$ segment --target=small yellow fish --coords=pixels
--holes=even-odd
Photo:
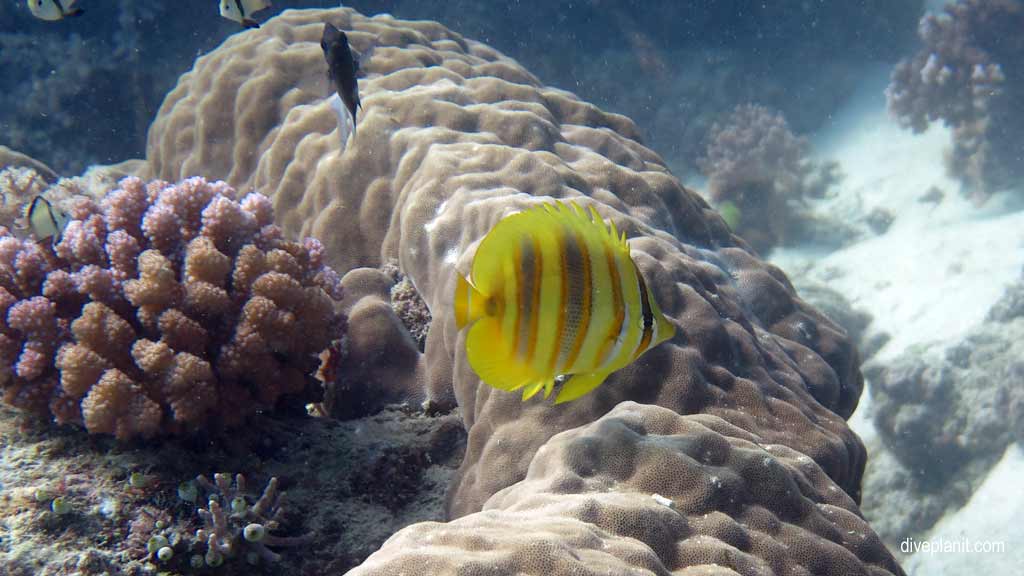
[[[51,238],[54,245],[58,243],[70,219],[68,215],[53,207],[51,203],[42,196],[37,196],[26,206],[24,218],[33,236],[39,241]]]
[[[74,7],[78,0],[26,0],[31,13],[38,18],[49,21],[57,21],[66,18],[79,16],[84,13],[83,9]]]
[[[592,207],[589,215],[574,203],[554,202],[503,218],[481,241],[472,264],[471,280],[458,277],[454,303],[457,328],[470,327],[466,340],[467,357],[472,368],[485,383],[508,392],[522,388],[524,401],[543,389],[547,399],[561,375],[569,375],[555,399],[556,404],[579,398],[598,387],[608,376],[675,334],[675,326],[662,314],[649,287],[631,257],[624,233],[620,236],[613,223],[608,226]]]
[[[259,24],[250,17],[255,13],[271,6],[270,0],[220,0],[220,15],[225,18],[240,23],[246,28],[259,28]]]

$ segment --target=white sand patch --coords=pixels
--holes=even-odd
[[[1024,473],[1024,451],[1016,444],[1009,446],[1003,457],[963,508],[945,517],[933,528],[927,540],[906,541],[900,545],[914,554],[905,564],[906,571],[912,576],[922,576],[940,574],[980,574],[999,575],[1020,574],[1024,561],[1024,524],[1020,520],[1024,514],[1024,492],[1021,488],[1021,477]]]
[[[1003,293],[1007,285],[1019,279],[1024,265],[1024,213],[1008,208],[1024,194],[1008,192],[996,195],[980,208],[961,196],[958,183],[947,176],[942,156],[951,143],[949,129],[937,124],[920,136],[902,128],[886,112],[884,92],[890,67],[879,67],[862,86],[845,110],[812,143],[820,158],[839,160],[846,175],[834,197],[821,202],[816,208],[849,221],[859,221],[876,207],[888,210],[895,218],[888,231],[829,254],[813,246],[775,250],[769,260],[794,274],[805,270],[809,277],[826,283],[847,297],[854,306],[873,315],[872,329],[888,332],[892,338],[873,359],[882,363],[917,345],[937,355],[983,321],[989,309]],[[849,425],[869,443],[878,437],[869,414],[870,398],[866,389]],[[940,203],[921,202],[921,198],[933,185],[944,193]]]
[[[896,218],[887,232],[826,255],[812,246],[777,250],[769,258],[785,270],[808,270],[808,275],[837,289],[856,306],[874,315],[873,328],[886,331],[893,337],[876,358],[884,361],[915,345],[942,347],[960,340],[970,329],[978,325],[1008,284],[1020,278],[1024,261],[1024,212],[1007,210],[1016,197],[1012,192],[999,193],[979,208],[960,195],[958,183],[946,176],[942,157],[950,142],[949,129],[936,125],[920,136],[903,129],[886,113],[884,93],[888,69],[880,69],[814,144],[821,157],[839,160],[846,175],[836,195],[817,207],[843,219],[857,220],[876,208],[886,209]],[[921,202],[921,198],[933,185],[944,193],[940,203]]]

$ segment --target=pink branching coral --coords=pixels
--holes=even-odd
[[[98,204],[84,199],[76,203],[61,241],[56,246],[19,239],[0,226],[0,334],[0,388],[7,403],[33,412],[52,414],[57,422],[82,424],[92,433],[109,433],[123,439],[184,432],[212,425],[235,425],[257,409],[269,409],[282,402],[303,403],[317,399],[316,373],[319,353],[340,337],[343,319],[333,308],[341,296],[339,276],[323,263],[323,247],[315,240],[287,241],[272,222],[273,208],[268,198],[254,192],[237,202],[235,191],[225,184],[193,178],[174,185],[128,178]]]
[[[724,122],[714,124],[709,134],[706,154],[698,162],[707,179],[711,199],[720,208],[729,203],[738,222],[734,222],[735,231],[759,250],[766,250],[785,241],[805,198],[822,195],[838,177],[838,164],[832,163],[819,165],[808,159],[806,139],[794,135],[782,114],[759,104],[739,105]]]
[[[941,121],[953,129],[953,147],[946,160],[951,175],[959,178],[972,197],[983,201],[989,194],[1024,177],[1024,88],[1024,2],[1017,0],[961,0],[944,6],[944,12],[926,14],[919,22],[918,33],[924,45],[914,56],[899,63],[894,70],[886,92],[889,110],[904,126],[922,133],[932,121]]]
[[[46,190],[48,184],[45,178],[33,169],[29,167],[19,166],[14,166],[0,169],[0,226],[14,227],[23,216],[24,208],[31,201],[34,196],[41,194]]]

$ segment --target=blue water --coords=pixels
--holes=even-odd
[[[913,42],[921,2],[872,0],[837,8],[835,3],[793,1],[756,4],[740,0],[709,2],[552,2],[541,0],[502,2],[408,0],[404,1],[345,3],[365,14],[387,12],[405,19],[435,19],[469,38],[488,43],[516,59],[547,84],[558,86],[640,123],[648,143],[680,170],[693,170],[692,159],[711,122],[740,103],[758,102],[781,110],[797,132],[814,131],[855,87],[861,66],[874,61],[895,62]],[[77,173],[92,163],[111,163],[144,156],[146,130],[163,97],[198,54],[208,52],[241,27],[217,15],[216,1],[161,2],[123,1],[81,2],[87,16],[53,23],[34,19],[22,1],[8,0],[0,5],[0,123],[4,144],[42,160],[61,173]],[[287,8],[332,7],[337,1],[279,1],[256,16],[262,21]]]

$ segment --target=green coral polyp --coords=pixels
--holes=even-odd
[[[173,549],[168,546],[164,546],[159,549],[156,554],[157,558],[162,562],[167,562],[172,559],[174,554]]]
[[[243,535],[246,541],[253,542],[260,542],[266,537],[266,530],[263,525],[255,523],[247,524],[243,531]]]
[[[52,500],[51,505],[51,510],[54,514],[61,515],[69,514],[72,510],[72,506],[65,498],[61,497],[57,497]]]
[[[147,552],[154,554],[159,552],[163,548],[168,546],[169,542],[167,538],[161,535],[154,535],[149,538],[146,546]]]

